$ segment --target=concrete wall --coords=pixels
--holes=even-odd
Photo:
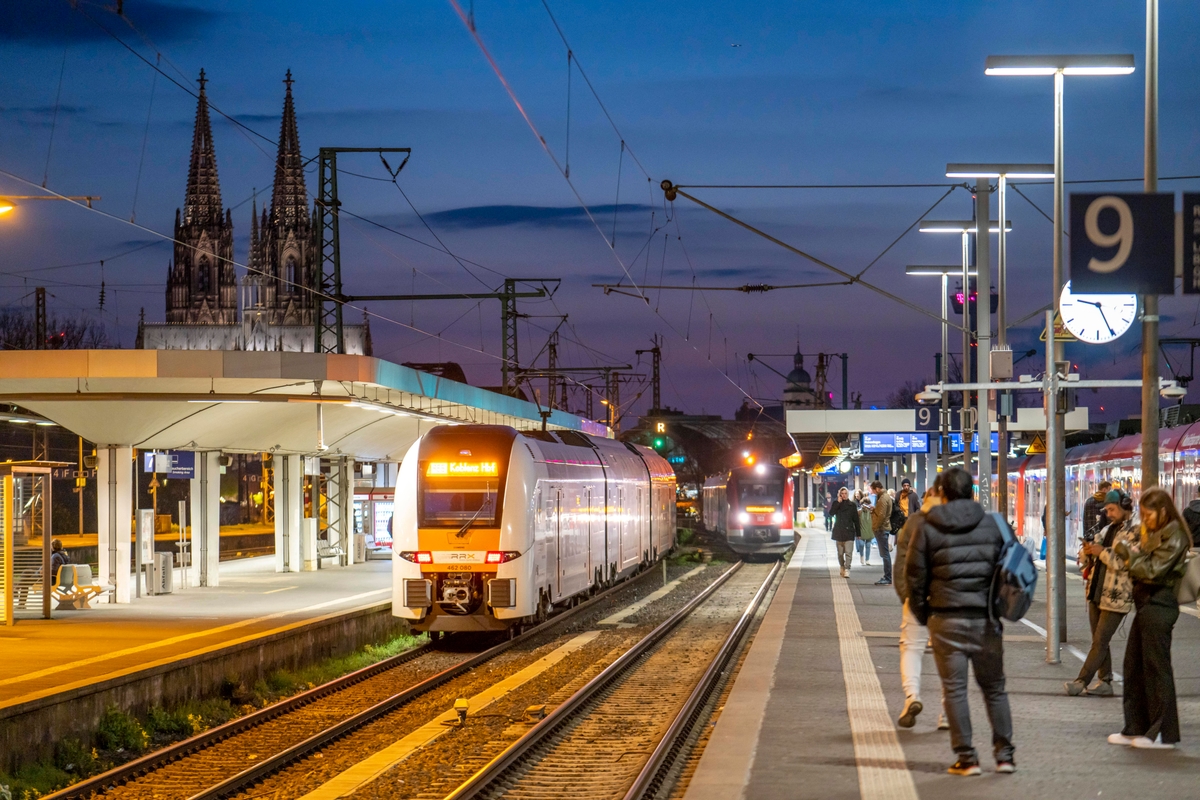
[[[129,713],[143,715],[153,706],[171,707],[187,700],[217,695],[228,676],[250,684],[277,669],[294,669],[329,657],[347,654],[365,645],[408,631],[406,622],[392,616],[390,600],[359,611],[303,624],[293,629],[160,666],[14,706],[0,708],[0,769],[11,771],[20,763],[53,756],[55,742],[69,737],[89,742],[106,707],[113,705]]]

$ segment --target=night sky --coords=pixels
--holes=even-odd
[[[1131,76],[1066,78],[1066,179],[1141,178],[1143,161],[1144,2],[1096,0],[1062,2],[550,3],[581,69],[570,70],[570,178],[603,230],[597,231],[519,113],[454,9],[447,2],[192,2],[125,0],[126,22],[101,3],[33,0],[0,5],[0,169],[31,181],[34,188],[0,174],[0,194],[36,194],[41,183],[64,195],[99,194],[106,217],[60,202],[26,203],[0,221],[0,305],[30,307],[34,286],[47,286],[51,314],[102,320],[114,345],[132,347],[139,310],[161,322],[170,245],[127,222],[169,235],[183,195],[196,100],[131,52],[158,63],[167,77],[191,87],[204,67],[211,103],[255,132],[212,114],[223,200],[234,212],[236,261],[247,259],[252,196],[269,202],[286,69],[291,68],[304,155],[324,145],[413,147],[398,184],[442,241],[463,263],[406,237],[440,248],[372,154],[344,159],[341,189],[344,208],[405,235],[342,217],[343,266],[347,293],[488,291],[508,276],[562,278],[554,299],[521,304],[521,362],[540,351],[559,314],[570,315],[559,362],[574,366],[630,362],[655,332],[665,336],[663,403],[691,412],[731,415],[746,394],[774,403],[782,394],[782,379],[745,359],[746,353],[849,352],[851,390],[877,406],[904,381],[932,378],[940,330],[935,322],[857,286],[790,290],[750,296],[731,292],[647,291],[650,303],[590,287],[619,281],[714,286],[837,280],[830,273],[684,200],[666,205],[658,183],[945,184],[929,188],[785,190],[695,189],[697,195],[800,249],[855,274],[870,263],[948,190],[947,161],[1052,161],[1052,79],[986,77],[987,54],[1133,52],[1138,70]],[[560,164],[567,163],[568,52],[541,2],[474,1],[476,30]],[[464,301],[372,305],[375,354],[393,361],[457,360],[477,386],[499,383],[499,303]],[[1160,177],[1200,175],[1200,6],[1164,1],[1161,10]],[[1010,319],[1019,318],[1050,300],[1051,225],[1028,201],[1011,192]],[[906,263],[957,263],[958,238],[917,233],[914,227],[864,277],[932,311],[939,307],[936,279],[903,277]],[[1137,326],[1112,346],[1069,345],[1067,353],[1089,378],[1137,375],[1140,331]],[[1200,303],[1182,296],[1163,299],[1163,336],[1198,335]],[[1081,398],[1100,420],[1131,414],[1139,402],[1136,391]],[[929,217],[969,218],[971,195],[957,188]],[[1029,321],[1010,335],[1015,350],[1037,347],[1039,328]],[[1021,189],[1049,214],[1052,190],[1045,184]],[[622,156],[619,138],[583,80],[585,72],[629,147]],[[1200,190],[1195,179],[1161,182],[1161,191]],[[1083,188],[1139,191],[1139,182]],[[1040,371],[1041,355],[1024,361],[1018,371]],[[765,359],[787,373],[789,356]],[[648,406],[649,389],[628,411]],[[840,373],[830,376],[840,405]]]

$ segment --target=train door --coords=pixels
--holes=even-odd
[[[638,530],[639,555],[644,554],[645,560],[650,560],[652,547],[648,533],[650,529],[650,515],[645,498],[645,488],[639,485],[635,492],[635,507],[634,516]]]
[[[560,598],[563,594],[564,554],[564,540],[562,526],[562,491],[559,487],[553,491],[553,504],[554,502],[552,529],[555,542],[555,596]]]
[[[583,534],[587,549],[586,562],[586,569],[587,583],[591,584],[594,580],[595,576],[593,532],[595,527],[592,518],[593,514],[592,507],[592,489],[590,485],[583,488]]]

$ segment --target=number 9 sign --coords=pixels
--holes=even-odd
[[[1174,199],[1172,194],[1072,194],[1070,198],[1070,254],[1072,290],[1079,293],[1101,293],[1173,294],[1174,288]]]

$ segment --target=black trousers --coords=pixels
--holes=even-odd
[[[1163,743],[1176,743],[1181,740],[1171,657],[1171,648],[1173,627],[1179,615],[1178,605],[1147,602],[1136,604],[1136,612],[1130,631],[1125,655],[1123,707],[1125,720],[1123,734],[1130,737],[1143,736],[1154,740],[1161,734]]]
[[[944,710],[950,727],[951,746],[957,756],[968,762],[978,763],[978,755],[972,740],[973,733],[968,700],[969,667],[973,667],[976,681],[983,694],[993,733],[993,752],[997,763],[1012,760],[1014,752],[1011,710],[1007,696],[1003,660],[1002,624],[982,618],[970,618],[931,613],[927,622],[936,665],[942,682]]]

